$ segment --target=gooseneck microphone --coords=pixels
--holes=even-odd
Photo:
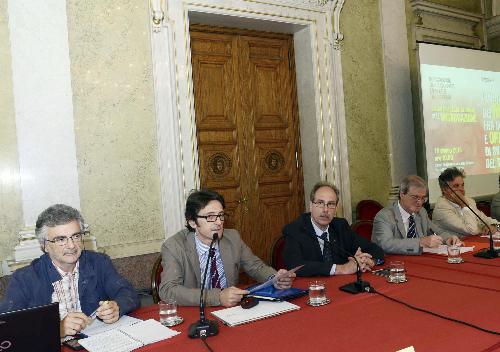
[[[458,195],[458,193],[454,191],[452,187],[445,181],[441,177],[439,177],[441,184],[445,184],[447,188],[451,190],[451,191],[475,216],[485,225],[488,230],[489,236],[489,243],[490,245],[488,249],[483,249],[473,254],[473,256],[488,259],[492,259],[500,257],[498,253],[494,248],[493,240],[493,236],[488,224],[472,209],[462,197]]]
[[[372,290],[370,283],[362,280],[362,275],[361,268],[358,261],[356,257],[336,243],[335,239],[331,240],[332,241],[324,240],[326,245],[329,245],[333,252],[334,243],[336,248],[342,252],[350,257],[352,257],[356,263],[357,268],[356,271],[356,281],[339,287],[340,290],[353,294],[357,294],[363,292],[371,292]]]
[[[216,321],[206,319],[205,316],[204,290],[210,258],[210,252],[215,242],[218,238],[218,234],[214,233],[209,249],[201,288],[199,308],[200,312],[200,318],[197,322],[190,325],[188,331],[188,336],[191,338],[200,338],[204,339],[209,336],[214,336],[218,334],[218,325]]]

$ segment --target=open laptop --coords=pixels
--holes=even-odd
[[[59,327],[60,323],[58,303],[52,303],[52,304],[14,311],[4,313],[0,313],[0,350],[3,352],[21,352],[25,351],[56,352],[61,350],[60,334]]]

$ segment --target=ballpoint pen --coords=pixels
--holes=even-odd
[[[104,302],[101,303],[103,304],[100,304],[98,308],[94,311],[93,311],[89,317],[92,319],[95,319],[97,316],[97,311],[101,305],[107,304],[108,304],[108,301],[104,301]]]

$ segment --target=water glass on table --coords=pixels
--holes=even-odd
[[[496,231],[492,236],[494,249],[499,250],[500,248],[500,231]]]
[[[325,303],[327,301],[325,283],[322,281],[312,281],[309,286],[309,303],[312,305],[321,305]]]
[[[175,300],[171,299],[169,299],[162,301],[158,302],[160,322],[162,325],[169,326],[173,326],[179,324],[183,320],[177,314],[177,304]]]
[[[460,251],[460,246],[456,245],[448,245],[447,248],[448,257],[447,260],[448,263],[455,264],[462,263],[463,261]]]
[[[402,261],[391,261],[389,265],[389,271],[390,269],[389,276],[387,280],[387,281],[391,283],[403,283],[407,281],[406,278],[404,262]]]

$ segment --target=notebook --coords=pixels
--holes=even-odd
[[[11,351],[28,351],[49,352],[60,351],[61,347],[59,326],[60,324],[58,303],[52,303],[52,304],[14,311],[4,313],[0,313],[0,345],[6,352]]]
[[[128,352],[146,345],[170,338],[180,333],[164,326],[154,319],[151,319],[143,321],[137,322],[131,325],[123,325],[114,329],[110,330],[79,340],[79,343],[90,352]]]
[[[300,307],[291,303],[284,301],[277,302],[269,301],[260,301],[259,304],[252,308],[248,309],[244,309],[240,306],[233,307],[215,311],[211,313],[221,320],[225,324],[229,326],[235,326],[278,315],[300,309]]]

